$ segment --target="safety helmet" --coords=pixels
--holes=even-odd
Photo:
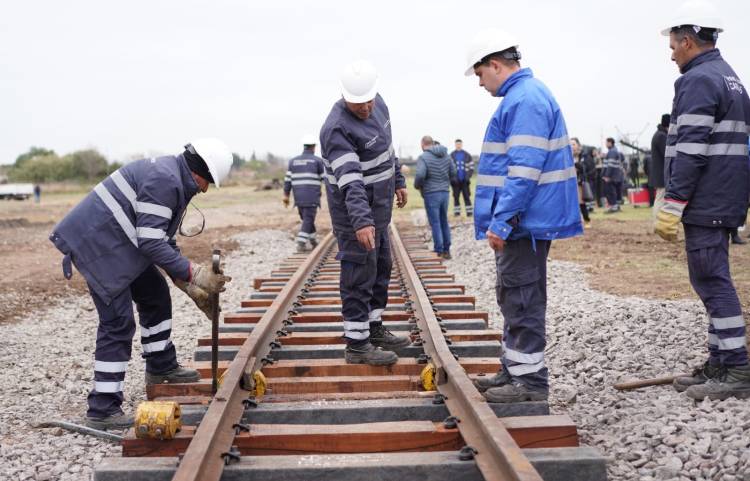
[[[489,28],[480,31],[475,35],[469,44],[466,53],[466,66],[465,75],[470,76],[474,75],[474,65],[488,55],[506,50],[513,47],[518,48],[518,43],[515,36],[506,31],[495,28]],[[521,58],[519,53],[517,58]]]
[[[345,67],[342,71],[340,77],[340,84],[343,97],[347,102],[356,103],[362,103],[371,101],[377,94],[378,75],[376,69],[369,61],[363,60],[356,60]]]
[[[302,138],[302,144],[305,145],[317,145],[318,141],[316,137],[314,135],[310,134],[305,134]]]
[[[217,188],[228,176],[233,163],[233,156],[228,146],[222,141],[216,138],[200,138],[191,142],[186,148],[192,147],[196,154],[200,156],[206,164]]]
[[[705,28],[714,29],[718,33],[723,32],[723,22],[715,6],[711,3],[705,0],[688,0],[678,8],[671,22],[666,28],[661,31],[661,35],[668,36],[673,28],[681,26],[695,26]]]

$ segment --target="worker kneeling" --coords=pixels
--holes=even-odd
[[[175,239],[185,209],[193,196],[208,189],[209,182],[219,186],[229,173],[232,163],[232,154],[224,143],[216,139],[200,139],[187,145],[183,154],[135,161],[119,169],[96,186],[53,230],[49,238],[64,255],[63,271],[66,278],[71,278],[73,264],[86,280],[99,316],[94,367],[94,386],[88,397],[87,425],[97,429],[124,429],[133,424],[133,418],[122,412],[124,380],[135,331],[133,302],[138,310],[147,384],[196,382],[201,378],[197,371],[178,366],[174,344],[170,340],[172,321],[171,301],[168,285],[158,268],[163,269],[180,289],[186,292],[207,316],[212,312],[211,295],[224,290],[224,284],[231,279],[208,268],[191,262],[179,252]]]

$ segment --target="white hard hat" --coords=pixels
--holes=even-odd
[[[374,66],[369,62],[365,60],[357,60],[347,65],[340,74],[340,82],[342,94],[345,100],[352,103],[362,103],[371,101],[377,94],[378,75]]]
[[[467,47],[466,56],[466,66],[465,75],[470,76],[474,75],[474,65],[488,55],[494,53],[503,51],[513,47],[518,47],[518,43],[515,36],[506,31],[494,28],[488,28],[477,33]]]
[[[228,176],[233,163],[233,156],[228,146],[222,141],[216,138],[202,138],[194,140],[190,143],[196,154],[200,156],[206,164],[217,188]]]
[[[317,145],[318,141],[316,137],[314,135],[310,134],[305,134],[302,138],[302,144],[305,145]]]
[[[662,35],[669,36],[671,29],[680,26],[696,26],[706,28],[714,29],[718,32],[723,32],[723,22],[714,4],[705,0],[689,0],[678,8],[671,22],[666,28],[661,31]]]

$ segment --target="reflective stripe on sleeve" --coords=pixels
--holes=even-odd
[[[530,135],[515,135],[508,138],[506,142],[507,148],[509,149],[513,147],[531,147],[549,151],[554,151],[569,146],[569,140],[567,136],[551,139]]]
[[[347,153],[330,162],[330,168],[335,171],[340,167],[347,163],[352,162],[359,162],[359,156],[355,153]]]
[[[505,176],[481,174],[477,174],[477,186],[503,187],[505,182]]]
[[[508,166],[508,177],[518,177],[538,181],[541,175],[541,170],[532,167],[522,166]]]
[[[389,179],[394,175],[394,168],[389,168],[389,169],[380,173],[366,176],[363,177],[363,181],[365,185],[373,184],[374,183]]]
[[[136,213],[141,213],[154,215],[168,219],[172,219],[172,211],[170,208],[160,205],[152,203],[144,202],[136,202]]]
[[[361,162],[361,166],[362,170],[368,170],[378,166],[387,161],[393,156],[394,152],[393,145],[391,144],[386,151],[378,155],[375,159]]]
[[[481,153],[494,154],[503,154],[507,152],[506,144],[499,142],[483,142]]]
[[[550,183],[566,181],[572,178],[576,178],[576,172],[575,167],[569,167],[569,168],[558,170],[542,173],[538,181],[539,184],[546,184]]]
[[[165,230],[155,228],[147,227],[137,227],[137,237],[145,239],[168,239]]]
[[[340,177],[337,182],[338,187],[341,188],[350,183],[356,181],[363,181],[363,177],[361,173],[357,172],[352,172],[354,173],[345,174]]]
[[[321,181],[319,179],[317,180],[291,180],[292,186],[306,185],[310,185],[319,186]]]
[[[684,211],[687,205],[687,202],[682,202],[670,199],[666,199],[660,210],[677,216],[682,217]]]
[[[682,126],[713,127],[715,122],[714,117],[710,115],[690,114],[681,114],[677,119],[676,124],[678,128]]]

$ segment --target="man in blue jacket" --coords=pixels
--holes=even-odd
[[[456,176],[452,183],[454,202],[454,216],[460,216],[461,209],[460,204],[460,199],[463,195],[464,204],[467,217],[473,216],[473,208],[471,200],[471,178],[474,172],[474,161],[472,156],[463,149],[462,139],[455,139],[455,150],[450,154],[456,170]]]
[[[446,259],[451,259],[450,251],[451,241],[450,227],[447,216],[450,186],[456,180],[456,168],[445,147],[436,143],[430,136],[424,136],[421,141],[422,154],[417,160],[416,171],[414,185],[421,193],[424,200],[425,207],[432,232],[434,251],[440,256]]]
[[[606,138],[606,144],[608,151],[603,162],[603,167],[602,178],[605,183],[605,193],[609,207],[605,213],[612,213],[621,211],[619,202],[621,201],[622,195],[624,176],[622,165],[621,155],[615,145],[615,141],[612,137]]]
[[[174,344],[170,340],[172,317],[169,287],[159,269],[163,269],[178,287],[187,293],[209,317],[211,312],[210,295],[222,291],[229,278],[212,272],[210,268],[192,263],[180,253],[175,240],[185,210],[192,197],[207,190],[209,183],[219,186],[228,174],[232,164],[232,154],[223,142],[209,138],[188,143],[183,154],[135,161],[119,169],[100,183],[55,226],[49,238],[63,254],[63,271],[66,279],[72,276],[71,262],[85,279],[99,316],[94,365],[94,385],[88,397],[87,425],[97,429],[124,429],[133,424],[133,417],[124,414],[121,409],[125,374],[131,356],[132,340],[135,330],[133,302],[138,310],[147,384],[195,382],[200,378],[199,372],[178,366]]]
[[[683,223],[690,281],[706,308],[709,317],[708,336],[708,360],[690,376],[676,378],[674,387],[695,399],[725,399],[729,397],[750,398],[750,370],[746,345],[746,330],[741,305],[730,274],[728,254],[730,231],[745,222],[750,191],[750,168],[748,164],[748,126],[750,122],[750,101],[746,88],[733,70],[722,57],[715,45],[723,26],[712,5],[704,2],[693,1],[682,5],[673,23],[661,33],[669,36],[672,59],[678,66],[682,76],[676,80],[671,121],[667,136],[664,203],[657,215],[655,232],[667,241],[676,241],[679,222]]]
[[[576,173],[564,119],[557,103],[547,87],[534,77],[530,69],[521,67],[518,44],[512,36],[501,30],[489,29],[478,33],[468,49],[466,76],[476,75],[481,86],[494,96],[505,97],[489,121],[479,161],[475,202],[475,233],[477,239],[486,239],[496,254],[497,274],[497,300],[504,318],[502,369],[496,376],[476,382],[490,402],[515,402],[548,399],[548,371],[545,365],[546,262],[552,240],[581,235],[583,231],[578,204]]]
[[[340,248],[336,258],[341,261],[340,290],[346,344],[345,356],[346,362],[376,365],[394,364],[398,358],[392,350],[411,344],[407,336],[395,336],[384,327],[381,316],[387,304],[392,265],[388,233],[395,194],[399,209],[407,203],[406,183],[393,147],[389,111],[383,99],[377,92],[377,72],[370,62],[360,60],[347,65],[340,77],[342,98],[334,104],[321,130],[320,137],[325,169],[326,191],[333,230]]]
[[[308,242],[313,249],[317,244],[317,238],[315,224],[317,210],[320,206],[321,186],[324,171],[322,159],[314,155],[317,141],[313,135],[306,135],[303,139],[303,154],[290,159],[285,179],[283,203],[288,207],[290,200],[290,193],[294,192],[294,203],[297,208],[302,223],[296,239],[298,253],[309,251]]]

